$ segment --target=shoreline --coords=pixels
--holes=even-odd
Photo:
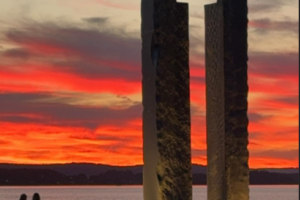
[[[98,186],[103,187],[121,187],[128,186],[132,187],[141,186],[141,187],[144,185],[118,185],[114,184],[108,185],[78,185],[72,184],[74,185],[0,185],[0,189],[2,187],[62,187],[60,186],[65,187],[100,187]],[[299,186],[299,184],[249,184],[249,186]],[[205,184],[193,184],[193,186],[208,186]]]

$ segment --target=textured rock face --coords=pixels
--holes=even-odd
[[[247,74],[247,63],[248,59],[247,52],[247,26],[248,22],[247,15],[247,0],[228,0],[224,2],[224,66],[225,86],[225,148],[226,152],[225,157],[227,194],[228,200],[249,200],[249,172],[248,159],[249,155],[247,147],[248,143],[248,122],[247,111],[248,107],[247,98],[248,93]]]
[[[143,48],[142,52],[143,88],[143,104],[144,108],[143,115],[144,162],[143,180],[144,190],[144,200],[192,200],[192,194],[191,151],[190,144],[190,116],[189,71],[189,51],[188,28],[188,4],[184,3],[176,3],[176,0],[142,0],[142,32]],[[155,172],[155,181],[154,176],[153,169]]]
[[[205,6],[205,34],[206,43],[205,47],[206,61],[206,102],[207,144],[207,176],[208,200],[225,200],[225,166],[225,142],[224,137],[225,130],[224,122],[225,124],[224,115],[224,73],[223,62],[224,58],[223,51],[223,35],[221,30],[223,26],[222,15],[223,17],[223,12],[222,7],[215,4]]]
[[[208,178],[208,200],[222,199],[229,200],[249,200],[249,175],[248,158],[249,156],[247,148],[248,142],[248,122],[247,111],[248,107],[247,100],[248,89],[247,80],[247,22],[247,0],[223,0],[205,7],[206,23],[206,58],[207,112],[207,136]]]
[[[178,3],[174,0],[158,0],[154,2],[154,34],[152,40],[152,56],[153,62],[156,68],[156,98],[157,108],[156,112],[159,161],[157,168],[157,177],[159,181],[159,199],[164,200],[192,200],[191,152],[190,143],[190,110],[189,77],[189,54],[188,25],[188,4],[184,3]]]

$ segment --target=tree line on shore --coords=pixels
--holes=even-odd
[[[89,176],[89,177],[82,173],[77,175],[66,175],[50,169],[31,169],[25,168],[23,169],[0,169],[0,185],[4,186],[11,185],[79,185],[142,185],[142,173],[134,173],[128,170],[127,171],[109,170],[107,172],[96,175]],[[250,184],[258,185],[275,184],[299,184],[299,180],[298,173],[289,174],[266,172],[268,171],[250,171]],[[200,173],[194,173],[192,179],[194,185],[206,185],[206,174]]]

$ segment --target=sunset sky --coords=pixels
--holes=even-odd
[[[29,163],[33,164],[48,163],[90,162],[117,165],[129,165],[142,164],[142,134],[141,73],[140,0],[22,0],[14,1],[0,0],[0,141],[0,162],[13,163]],[[298,125],[299,112],[298,39],[299,28],[298,19],[298,0],[249,0],[249,26],[248,30],[249,54],[248,70],[249,98],[249,146],[250,156],[249,163],[251,168],[270,167],[298,167],[299,154],[298,149],[299,134]],[[205,86],[204,33],[204,4],[216,2],[211,0],[184,0],[180,2],[189,2],[190,24],[190,75],[192,126],[192,163],[206,164]]]

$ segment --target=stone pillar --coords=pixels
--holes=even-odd
[[[156,85],[156,97],[157,109],[156,113],[157,121],[157,129],[159,160],[157,171],[157,175],[159,182],[159,199],[164,200],[192,200],[191,152],[190,141],[190,110],[189,77],[189,51],[188,18],[188,4],[184,3],[178,3],[174,0],[154,0],[154,33],[152,43],[152,58],[157,70]]]
[[[224,70],[223,32],[222,30],[223,26],[223,12],[222,7],[217,4],[205,5],[205,45],[206,67],[206,109],[207,143],[207,189],[208,200],[226,200],[225,195],[225,157],[224,116]]]
[[[156,124],[156,87],[155,83],[156,77],[156,70],[153,64],[151,56],[151,44],[153,32],[153,0],[142,0],[141,9],[142,24],[141,25],[142,49],[142,93],[143,115],[143,160],[144,164],[143,169],[143,192],[144,200],[158,200],[158,182],[156,173],[156,169],[158,161],[157,133]]]
[[[192,195],[191,148],[190,145],[190,110],[189,77],[189,49],[188,16],[188,4],[184,3],[177,3],[176,0],[154,0],[152,1],[142,0],[142,12],[143,66],[143,107],[144,105],[143,120],[144,158],[143,185],[144,183],[144,200],[192,200]],[[156,170],[156,180],[153,179],[153,169]],[[151,3],[153,10],[151,14],[149,7]],[[149,64],[149,52],[151,55],[151,64]],[[149,48],[149,39],[151,39],[151,48]],[[151,38],[147,33],[152,32]],[[154,21],[151,27],[151,20]]]
[[[248,21],[247,16],[247,0],[220,0],[215,4],[205,5],[205,24],[206,44],[205,48],[206,54],[206,75],[207,121],[207,159],[208,165],[207,170],[208,200],[249,200],[249,174],[248,159],[249,155],[247,147],[248,143],[248,122],[247,111],[248,107],[247,100],[248,89],[247,78],[247,25]]]

